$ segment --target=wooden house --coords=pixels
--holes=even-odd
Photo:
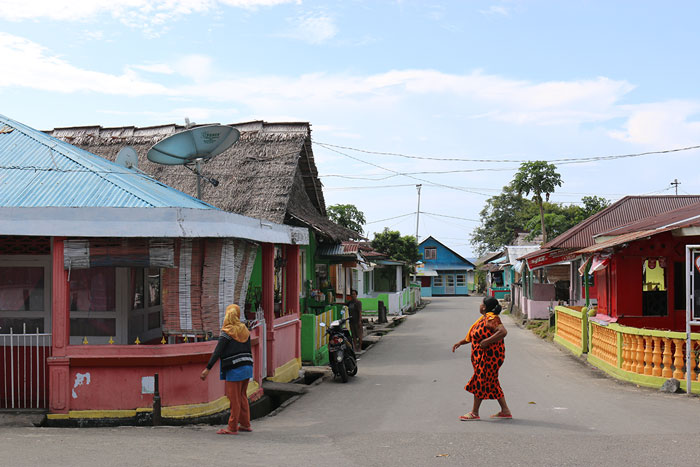
[[[474,264],[457,253],[430,235],[429,237],[419,243],[419,252],[422,256],[422,260],[417,270],[417,275],[421,283],[421,296],[425,297],[446,295],[447,296],[460,295],[465,296],[474,290]]]

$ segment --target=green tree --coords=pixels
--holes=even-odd
[[[609,205],[611,203],[606,199],[596,196],[587,196],[582,198],[583,207],[573,204],[566,206],[554,203],[544,203],[544,222],[546,230],[552,239],[578,224]],[[535,215],[529,220],[525,226],[525,230],[530,231],[529,240],[541,234],[541,225],[539,216]]]
[[[363,234],[363,228],[366,222],[364,213],[357,209],[357,207],[351,204],[338,204],[327,207],[327,212],[329,219],[335,223],[358,233]]]
[[[391,259],[397,261],[403,261],[410,264],[413,264],[420,259],[418,245],[414,236],[401,236],[400,231],[391,231],[386,226],[382,233],[374,233],[374,238],[371,243],[372,248],[386,255]]]
[[[513,189],[518,193],[532,194],[533,201],[537,204],[539,211],[543,243],[547,243],[547,232],[545,227],[544,210],[544,202],[549,200],[550,194],[554,192],[555,188],[562,185],[561,175],[556,172],[555,166],[544,161],[529,161],[522,163],[512,182]]]
[[[489,198],[480,213],[481,224],[472,232],[470,241],[476,248],[477,253],[481,255],[488,251],[496,251],[512,242],[518,231],[524,231],[526,225],[531,218],[537,214],[537,206],[531,201],[515,191],[512,186],[506,185],[503,189],[501,194]]]

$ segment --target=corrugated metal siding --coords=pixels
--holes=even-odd
[[[654,216],[686,206],[700,202],[700,196],[690,195],[682,196],[629,196],[623,198],[607,208],[560,235],[546,244],[542,248],[574,248],[578,249],[585,248],[594,244],[594,236],[603,232],[607,232],[617,227],[649,217]]]
[[[208,209],[216,209],[209,205],[169,187],[143,174],[126,168],[0,115],[0,127],[13,128],[0,133],[0,206],[7,207],[178,207]],[[95,129],[85,128],[88,133]]]

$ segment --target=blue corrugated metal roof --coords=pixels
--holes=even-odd
[[[210,205],[165,185],[137,171],[131,170],[47,135],[39,131],[0,115],[0,207],[175,207],[205,209],[217,209]]]

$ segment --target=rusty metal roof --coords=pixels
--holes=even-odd
[[[542,249],[559,248],[570,248],[581,249],[594,245],[594,236],[604,232],[608,232],[618,227],[637,221],[671,211],[700,202],[700,195],[670,195],[668,196],[626,196],[605,209],[597,213],[558,236],[544,245]]]
[[[603,242],[595,244],[586,248],[576,251],[580,254],[592,253],[619,245],[651,236],[670,229],[662,229],[660,230],[643,230],[631,232],[611,238]]]
[[[700,203],[696,203],[691,205],[676,209],[669,212],[664,212],[649,218],[643,219],[600,234],[598,236],[616,236],[643,230],[674,229],[695,226],[700,226]]]

